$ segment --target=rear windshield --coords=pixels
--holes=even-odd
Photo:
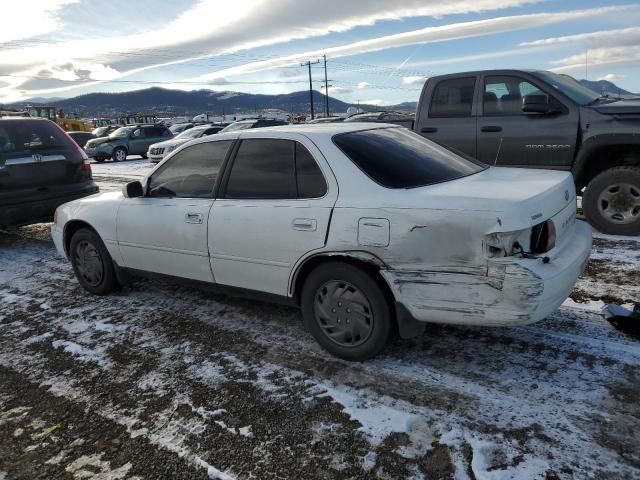
[[[486,166],[469,158],[464,158],[404,128],[382,128],[347,133],[334,136],[333,141],[359,168],[377,183],[388,188],[411,188],[444,182],[470,175],[485,170]]]
[[[40,120],[9,120],[5,121],[0,121],[0,158],[16,157],[16,155],[31,155],[32,151],[40,152],[49,148],[67,148],[71,145],[65,134],[54,123]]]

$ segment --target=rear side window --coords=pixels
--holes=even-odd
[[[436,85],[429,112],[429,116],[433,118],[441,117],[466,117],[471,116],[472,106],[476,81],[475,77],[449,79],[441,81]]]
[[[226,198],[263,199],[288,199],[297,198],[294,165],[294,142],[288,140],[270,139],[248,139],[242,141],[238,150],[226,188]]]
[[[54,149],[74,147],[64,133],[53,123],[47,121],[31,120],[9,120],[0,122],[0,158],[14,158],[18,156],[31,155],[33,152],[40,153],[48,149]]]
[[[318,198],[324,196],[327,191],[327,184],[321,171],[311,154],[304,146],[295,141],[295,157],[296,177],[298,194],[298,198]]]
[[[184,149],[169,160],[153,174],[149,181],[148,194],[151,197],[211,198],[217,177],[232,141],[218,141],[198,144]]]
[[[226,190],[226,198],[261,199],[294,199],[317,198],[324,196],[327,191],[327,185],[324,177],[314,158],[304,146],[297,142],[289,140],[269,139],[248,139],[242,141],[233,165],[229,178]]]
[[[449,181],[479,172],[487,167],[468,159],[464,158],[404,128],[386,128],[352,132],[334,136],[333,141],[361,170],[377,183],[388,188],[411,188]]]

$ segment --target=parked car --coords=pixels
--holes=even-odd
[[[104,126],[95,128],[91,133],[96,138],[107,136],[119,128],[121,128],[121,125],[107,125],[109,126]]]
[[[130,126],[122,127],[112,133],[107,137],[98,138],[88,141],[85,146],[85,150],[90,158],[94,158],[97,162],[102,162],[109,158],[115,161],[124,161],[128,155],[140,155],[146,159],[148,149],[150,145],[174,137],[169,129],[162,125],[136,125]]]
[[[235,122],[229,125],[222,130],[221,133],[225,133],[249,129],[270,127],[287,125],[287,122],[283,120],[271,119],[265,119],[262,118],[258,119],[249,119]]]
[[[93,134],[89,132],[79,131],[71,131],[66,133],[82,148],[89,140],[96,138]]]
[[[394,111],[382,111],[378,112],[367,112],[353,115],[343,120],[346,122],[370,122],[381,123],[396,124],[411,129],[413,128],[414,116]]]
[[[380,352],[396,324],[402,336],[420,334],[426,321],[470,325],[521,325],[545,318],[565,300],[584,268],[591,250],[591,228],[576,218],[576,197],[570,173],[490,167],[460,156],[402,127],[346,123],[329,125],[304,125],[251,130],[200,138],[175,150],[144,181],[128,183],[121,194],[109,193],[90,201],[81,200],[59,207],[52,235],[58,251],[70,259],[80,284],[91,293],[102,295],[112,292],[130,273],[166,276],[234,292],[244,291],[273,296],[300,305],[306,326],[322,346],[337,357],[360,361]]]
[[[217,125],[203,125],[186,130],[169,140],[150,145],[147,156],[152,163],[158,163],[167,155],[178,147],[191,140],[205,136],[215,134],[221,131],[224,127]]]
[[[621,99],[602,96],[588,89],[571,77],[546,71],[490,70],[432,77],[426,82],[421,95],[416,118],[415,131],[430,139],[457,149],[491,165],[544,168],[572,172],[578,193],[583,191],[582,209],[591,224],[603,233],[626,235],[640,234],[640,103],[640,99]]]
[[[169,127],[170,131],[174,136],[194,127],[194,123],[177,123],[179,124],[174,124]]]
[[[84,151],[55,123],[44,119],[24,118],[0,119],[0,227],[22,225],[52,220],[55,208],[63,203],[98,192],[98,188],[92,179],[89,161]]]

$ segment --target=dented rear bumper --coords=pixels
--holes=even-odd
[[[385,270],[381,272],[391,289],[397,302],[403,306],[415,320],[426,322],[487,326],[503,326],[533,323],[546,317],[560,306],[567,297],[586,266],[591,250],[592,237],[590,225],[578,220],[560,243],[548,255],[550,262],[545,264],[542,258],[523,258],[516,256],[488,260],[486,270],[469,273],[461,269],[440,268],[425,270]]]

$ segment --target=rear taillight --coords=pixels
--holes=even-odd
[[[531,253],[546,253],[555,247],[556,237],[556,232],[555,225],[552,220],[547,220],[547,221],[539,224],[533,227],[532,230],[530,244],[530,249]]]

